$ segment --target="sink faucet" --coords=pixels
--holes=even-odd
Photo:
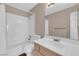
[[[54,41],[59,42],[60,40],[56,38],[54,38]]]

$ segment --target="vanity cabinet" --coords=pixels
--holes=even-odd
[[[47,48],[40,45],[36,43],[34,43],[34,49],[32,53],[32,55],[37,56],[60,56],[60,54],[56,53],[55,52],[48,49]]]

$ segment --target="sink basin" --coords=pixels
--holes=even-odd
[[[43,41],[55,47],[62,48],[64,47],[64,45],[57,41],[51,40],[45,40]]]
[[[55,42],[59,42],[61,40],[57,39],[53,39]]]

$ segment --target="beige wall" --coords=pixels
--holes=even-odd
[[[72,7],[59,12],[57,12],[53,14],[52,14],[47,17],[49,22],[49,35],[54,36],[64,37],[69,38],[70,32],[70,28],[69,30],[70,24],[70,13],[79,9],[79,4],[77,4],[77,5]],[[61,5],[61,7],[62,7],[62,6]]]
[[[31,11],[35,14],[35,34],[38,34],[43,36],[45,33],[45,20],[44,22],[45,19],[44,14],[45,16],[46,4],[44,3],[40,3],[34,7]]]

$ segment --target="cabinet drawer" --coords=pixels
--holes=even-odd
[[[40,46],[40,53],[44,55],[45,56],[58,56],[60,55],[56,53],[47,49],[47,48]]]

